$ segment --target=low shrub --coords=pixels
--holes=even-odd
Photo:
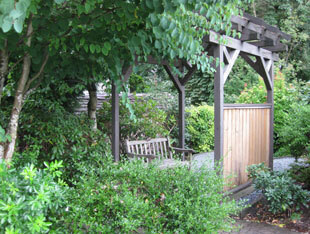
[[[32,165],[27,166],[20,170],[12,167],[8,169],[7,164],[0,160],[0,233],[45,233],[52,230],[57,231],[57,225],[66,204],[64,198],[67,189],[59,178],[62,174],[58,169],[62,166],[61,162],[56,162],[49,164],[45,164],[48,166],[43,170],[38,170]]]
[[[186,110],[188,115],[186,119],[186,127],[188,136],[187,140],[187,144],[192,148],[198,152],[206,152],[210,151],[214,149],[214,106],[202,105],[200,106],[192,106]]]
[[[221,230],[230,230],[233,219],[229,216],[240,210],[235,201],[230,201],[222,192],[224,184],[223,178],[217,175],[217,171],[202,167],[199,172],[182,167],[160,170],[156,164],[147,165],[137,159],[129,162],[114,163],[109,158],[99,160],[93,167],[85,167],[85,175],[67,197],[70,202],[69,209],[66,216],[67,230],[74,233],[81,232],[100,233],[130,233],[134,232],[157,233],[212,233]]]
[[[290,177],[288,172],[284,171],[285,172],[271,171],[263,163],[255,165],[248,166],[249,178],[254,179],[254,184],[256,189],[262,190],[263,195],[265,196],[268,202],[269,207],[269,211],[275,214],[285,212],[291,213],[296,210],[298,210],[303,206],[307,206],[307,204],[310,200],[310,192],[302,189],[301,185],[297,185],[295,180]]]

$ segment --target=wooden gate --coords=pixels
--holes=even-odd
[[[271,104],[224,104],[223,122],[224,128],[223,150],[224,156],[223,165],[224,175],[233,174],[232,183],[237,186],[246,183],[248,180],[246,169],[248,165],[264,162],[268,165],[269,163],[270,147],[270,118]]]

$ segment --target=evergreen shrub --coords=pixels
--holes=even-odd
[[[94,233],[132,233],[136,232],[143,233],[214,233],[221,230],[230,231],[233,220],[230,215],[238,212],[241,208],[237,206],[236,202],[224,196],[222,191],[225,183],[223,178],[217,175],[218,170],[210,170],[206,167],[201,167],[200,171],[189,170],[185,167],[170,168],[165,170],[159,169],[156,163],[149,165],[137,160],[115,163],[108,158],[98,160],[97,165],[85,167],[85,174],[68,196],[69,204],[69,211],[66,215],[65,221],[68,232],[77,233],[83,232]]]
[[[187,139],[187,144],[197,152],[208,152],[214,150],[214,106],[202,105],[200,106],[192,106],[186,110],[187,115],[186,120]]]
[[[248,166],[249,177],[254,179],[254,185],[256,189],[261,190],[263,194],[266,198],[268,202],[270,211],[275,214],[285,212],[291,213],[301,208],[301,206],[306,206],[310,200],[310,192],[306,190],[303,190],[301,186],[297,184],[295,180],[290,177],[289,173],[286,171],[281,172],[277,171],[271,171],[263,163],[255,165]]]

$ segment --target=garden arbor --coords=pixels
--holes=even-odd
[[[218,66],[215,66],[214,87],[215,141],[215,160],[221,160],[224,155],[223,165],[224,173],[237,175],[234,182],[237,186],[243,184],[248,180],[245,171],[246,166],[255,163],[266,162],[272,169],[273,155],[273,96],[274,62],[279,60],[277,53],[278,52],[287,50],[287,46],[279,41],[282,39],[290,40],[290,36],[282,32],[277,28],[267,24],[262,20],[247,14],[241,16],[234,16],[231,18],[232,28],[241,34],[233,38],[222,34],[224,33],[210,31],[210,33],[203,38],[203,46],[208,55],[212,55],[220,62]],[[224,104],[224,85],[235,62],[239,55],[263,78],[267,91],[267,103],[263,104]],[[178,123],[179,131],[179,147],[184,149],[185,139],[185,85],[197,69],[195,65],[191,65],[188,61],[176,60],[173,65],[184,74],[182,77],[175,75],[170,65],[167,61],[157,61],[149,55],[146,63],[163,65],[165,69],[178,91],[179,95],[179,119]],[[115,161],[119,160],[120,137],[119,134],[119,96],[115,84],[112,84],[112,151]],[[130,66],[123,69],[123,82],[126,82],[132,71],[132,67]]]

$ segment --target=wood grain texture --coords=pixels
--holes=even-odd
[[[232,182],[232,184],[238,186],[248,182],[248,179],[246,171],[247,166],[264,162],[268,165],[270,146],[269,148],[270,140],[270,108],[245,108],[243,107],[239,109],[235,107],[230,109],[225,107],[224,112],[224,119],[223,123],[224,127],[224,138],[223,151],[224,153],[223,168],[225,176],[232,175],[234,177],[228,180]]]

